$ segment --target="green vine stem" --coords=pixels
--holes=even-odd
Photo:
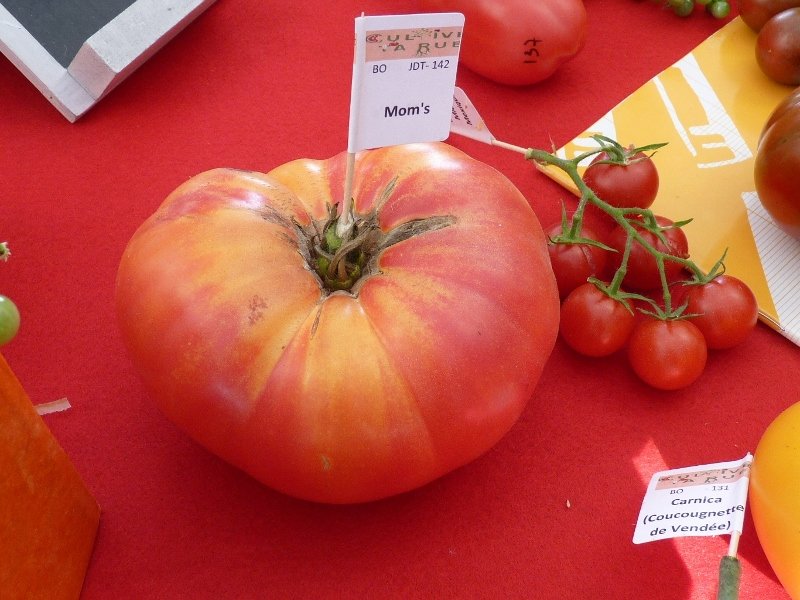
[[[578,166],[581,162],[607,149],[607,144],[603,143],[599,148],[585,152],[571,159],[563,159],[552,153],[530,147],[524,152],[525,159],[544,165],[554,166],[567,174],[579,191],[579,201],[568,229],[559,241],[569,243],[586,243],[580,236],[586,206],[590,204],[601,210],[626,232],[627,238],[620,266],[607,286],[599,285],[605,293],[627,304],[626,299],[634,298],[646,301],[652,306],[656,315],[661,318],[680,318],[683,309],[672,307],[672,298],[664,267],[665,261],[676,262],[691,273],[693,278],[689,283],[700,284],[708,281],[720,273],[723,266],[724,255],[709,273],[704,273],[696,263],[689,259],[662,252],[652,245],[639,231],[631,221],[651,232],[666,243],[662,233],[665,229],[657,223],[655,214],[650,209],[634,208],[617,208],[598,197],[585,183],[579,173]],[[622,287],[632,246],[637,241],[654,259],[658,267],[663,295],[664,308],[659,307],[653,300],[643,296],[622,291]],[[681,227],[690,221],[675,222],[671,227]],[[603,137],[597,141],[614,142]],[[661,147],[654,145],[643,148]],[[594,280],[595,286],[601,282]]]

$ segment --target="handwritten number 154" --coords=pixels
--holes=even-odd
[[[523,63],[536,63],[539,56],[539,51],[536,47],[542,40],[532,38],[528,39],[524,42],[525,49],[524,54],[526,58]]]

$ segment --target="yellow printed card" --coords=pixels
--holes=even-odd
[[[701,268],[710,269],[727,248],[726,272],[745,281],[757,296],[761,319],[800,345],[800,242],[781,231],[759,204],[753,180],[754,157],[760,132],[771,111],[793,89],[773,82],[762,73],[755,60],[755,34],[737,17],[671,66],[650,80],[557,153],[569,159],[598,146],[591,135],[602,134],[627,146],[669,142],[652,157],[659,170],[660,189],[652,210],[674,220],[693,219],[685,228],[692,258]],[[559,168],[540,166],[547,175],[576,192],[570,180]]]

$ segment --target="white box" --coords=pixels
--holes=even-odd
[[[215,0],[82,0],[66,3],[41,2],[36,0],[0,0],[0,50],[42,93],[67,119],[74,122],[209,6]]]

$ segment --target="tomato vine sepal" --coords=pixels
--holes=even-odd
[[[636,300],[655,305],[654,301],[649,297],[633,292],[628,292],[621,289],[618,282],[613,281],[608,284],[597,278],[590,278],[586,281],[592,284],[609,297],[621,303],[631,314],[635,314],[631,301]]]
[[[355,293],[361,280],[376,272],[375,260],[383,250],[399,242],[424,232],[446,227],[453,222],[452,216],[430,216],[405,222],[386,232],[382,231],[377,220],[380,212],[394,191],[398,178],[394,176],[379,194],[371,211],[364,215],[356,213],[351,206],[346,215],[339,214],[338,205],[328,204],[326,217],[302,227],[298,222],[293,223],[299,239],[303,240],[302,253],[308,265],[319,277],[326,292],[344,291]],[[345,227],[339,227],[343,219],[347,222]]]
[[[632,145],[627,147],[623,146],[616,140],[600,134],[595,134],[590,137],[598,143],[598,149],[591,151],[588,155],[607,153],[608,157],[594,164],[612,164],[625,165],[652,157],[659,149],[664,147],[669,144],[666,142],[660,142],[639,147]],[[640,153],[646,154],[644,157],[636,157]]]
[[[363,219],[357,220],[351,212],[348,227],[343,229],[343,237],[339,235],[338,226],[342,217],[337,215],[337,206],[328,205],[328,216],[321,228],[312,222],[313,231],[306,234],[308,239],[310,259],[309,261],[320,278],[325,288],[331,291],[343,291],[350,290],[362,274],[369,256],[365,250],[367,233],[363,224]],[[353,232],[361,230],[356,237],[352,238]]]
[[[569,218],[566,207],[562,201],[561,210],[560,233],[554,235],[550,235],[555,229],[555,225],[548,228],[548,241],[553,244],[582,244],[595,247],[610,252],[616,252],[615,249],[600,241],[595,237],[586,234],[587,231],[583,225],[582,220],[574,218]]]

